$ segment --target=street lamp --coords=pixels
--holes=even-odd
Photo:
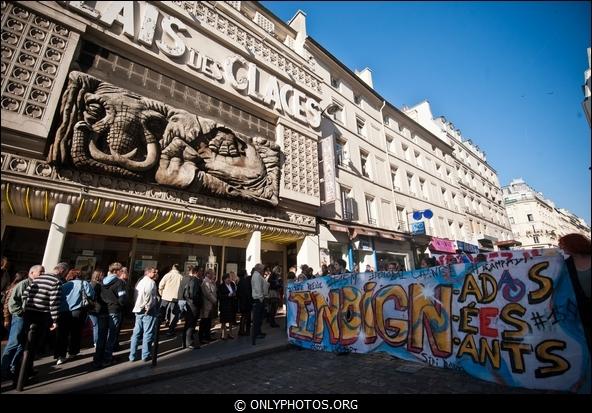
[[[321,111],[321,115],[321,117],[325,116],[326,117],[330,116],[336,113],[340,108],[339,104],[333,103],[329,103],[322,111],[321,110],[320,106],[314,104],[314,108],[318,110]]]
[[[321,112],[321,116],[325,115],[325,116],[329,115],[330,116],[336,113],[340,108],[340,107],[338,104],[334,103],[330,103],[330,104],[326,106],[324,110]]]

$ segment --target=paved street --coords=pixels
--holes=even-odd
[[[549,392],[507,387],[483,381],[462,373],[441,369],[428,367],[421,364],[399,360],[385,354],[352,354],[341,356],[331,353],[302,350],[293,347],[288,350],[214,369],[124,389],[114,393],[154,394],[162,393],[208,394],[215,393],[262,394],[303,393],[310,394],[321,393],[356,394],[373,393],[396,394],[428,394],[432,393],[453,394],[530,394],[553,393]]]

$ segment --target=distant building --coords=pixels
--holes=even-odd
[[[523,248],[557,247],[559,238],[567,233],[580,233],[590,238],[590,228],[584,220],[564,209],[556,208],[554,203],[532,188],[522,179],[515,179],[508,186],[503,187],[504,203],[512,228],[515,239],[521,242]]]

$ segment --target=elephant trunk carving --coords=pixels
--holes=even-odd
[[[277,205],[279,190],[279,146],[264,138],[244,136],[214,121],[139,95],[79,72],[71,72],[61,108],[62,120],[49,154],[48,162],[59,166],[71,163],[79,168],[157,183],[196,192],[208,192],[212,194],[249,199]]]

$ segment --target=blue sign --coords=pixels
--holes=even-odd
[[[417,222],[415,223],[411,223],[411,231],[413,235],[426,235],[425,224],[424,222]]]
[[[461,241],[457,241],[457,245],[458,249],[464,252],[476,254],[480,253],[479,252],[479,247],[475,245],[467,243]]]
[[[427,219],[431,219],[433,216],[433,212],[429,209],[425,209],[427,210],[419,211],[414,211],[412,217],[413,215],[414,220],[418,221],[424,217]]]

